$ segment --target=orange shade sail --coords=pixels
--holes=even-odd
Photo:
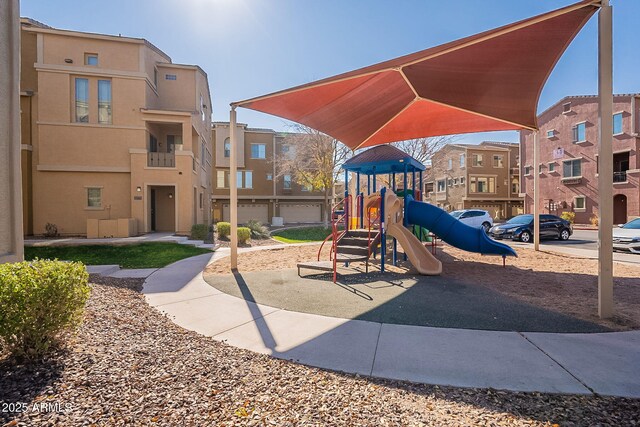
[[[332,136],[353,149],[421,137],[503,130],[537,129],[537,104],[544,85],[555,65],[572,40],[600,6],[600,0],[586,0],[554,11],[445,44],[357,70],[289,89],[232,104],[274,115],[303,124]]]

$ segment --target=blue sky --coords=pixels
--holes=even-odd
[[[229,103],[301,84],[430,47],[570,4],[572,0],[451,0],[439,2],[432,0],[321,0],[111,0],[107,2],[91,0],[21,0],[21,15],[30,17],[57,28],[146,38],[164,51],[177,63],[199,64],[208,74],[213,101],[213,119],[219,121],[228,120]],[[596,94],[597,90],[597,16],[591,19],[569,48],[550,77],[540,99],[539,112],[545,109],[566,95]],[[637,19],[640,15],[640,0],[616,0],[611,2],[614,7],[614,92],[619,93],[640,92]],[[240,108],[237,119],[252,126],[287,130],[283,119]],[[459,142],[475,143],[486,139],[517,141],[516,131],[462,136]]]

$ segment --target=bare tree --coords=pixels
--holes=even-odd
[[[278,176],[291,175],[295,182],[314,191],[322,191],[324,195],[324,224],[328,226],[332,195],[334,186],[339,176],[341,166],[352,154],[350,149],[337,140],[312,128],[299,124],[295,124],[291,126],[292,132],[286,134],[283,143],[289,147],[289,151],[279,154],[276,158]]]
[[[444,147],[446,145],[455,142],[457,138],[456,135],[443,136],[412,139],[391,144],[405,152],[417,160],[426,165],[430,162],[434,154]]]

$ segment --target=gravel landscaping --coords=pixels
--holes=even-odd
[[[140,292],[142,280],[92,277],[93,289],[86,311],[85,322],[77,335],[69,339],[68,347],[35,366],[18,365],[6,358],[0,361],[0,423],[10,426],[55,425],[343,425],[436,425],[440,426],[481,425],[504,426],[525,425],[639,425],[640,400],[593,396],[556,395],[442,387],[372,379],[312,368],[235,348],[180,328],[146,304]]]

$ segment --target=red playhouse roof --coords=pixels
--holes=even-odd
[[[232,104],[282,117],[311,127],[334,137],[353,149],[421,137],[499,130],[537,129],[536,111],[540,93],[553,68],[574,37],[600,6],[600,0],[585,0],[575,4],[525,20],[371,66],[282,91]]]

